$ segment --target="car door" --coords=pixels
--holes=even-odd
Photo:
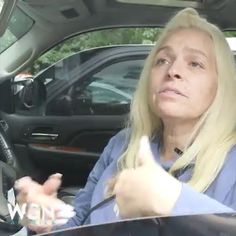
[[[34,91],[38,91],[31,98],[38,100],[34,97],[45,97],[40,103],[30,106],[27,96],[22,90],[15,95],[15,113],[11,114],[3,113],[2,118],[7,123],[11,130],[10,135],[15,147],[22,175],[29,175],[40,181],[45,179],[50,174],[57,172],[63,173],[63,182],[64,186],[79,185],[84,185],[89,172],[96,162],[110,138],[125,126],[129,111],[130,102],[138,80],[145,59],[151,47],[138,47],[129,46],[125,47],[113,47],[102,49],[97,49],[96,53],[87,52],[88,58],[83,60],[86,56],[86,52],[73,55],[69,59],[65,59],[57,63],[40,74],[34,80],[43,87]],[[71,65],[79,55],[81,62],[77,67],[77,64]]]

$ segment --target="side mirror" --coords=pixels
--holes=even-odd
[[[33,108],[38,107],[42,105],[46,99],[46,88],[43,82],[31,79],[29,79],[24,85],[22,89],[19,91],[19,95],[18,95],[20,100],[21,106],[24,110],[29,110]]]
[[[7,28],[8,24],[9,21],[13,11],[16,5],[17,1],[18,0],[0,0],[0,37],[2,36]]]

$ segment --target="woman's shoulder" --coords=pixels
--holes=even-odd
[[[236,173],[235,169],[236,165],[236,145],[233,145],[229,151],[228,152],[226,158],[224,162],[224,164],[221,170],[221,175],[228,176],[226,177],[231,177],[232,180],[233,178],[236,182]]]
[[[235,169],[236,165],[236,145],[234,145],[228,152],[223,166],[217,177],[210,187],[209,187],[207,191],[208,195],[214,195],[214,198],[221,202],[224,202],[227,194],[231,191],[232,191],[236,183],[236,173]]]
[[[125,128],[121,130],[110,139],[109,144],[112,145],[119,145],[123,146],[123,145],[128,143],[129,140],[130,130],[129,128]]]
[[[223,166],[220,172],[215,180],[206,192],[209,196],[228,206],[230,206],[234,203],[236,195],[236,173],[235,169],[236,165],[236,145],[234,145],[228,152],[228,153]]]
[[[129,128],[125,128],[120,131],[115,135],[111,138],[106,147],[104,150],[104,152],[108,153],[108,161],[109,163],[113,161],[115,159],[119,158],[125,150],[128,144],[129,140],[130,129]]]
[[[236,164],[236,144],[234,144],[228,152],[227,155],[225,162],[225,166],[226,165],[232,168],[235,168]]]

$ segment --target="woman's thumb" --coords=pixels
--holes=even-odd
[[[57,192],[61,184],[61,179],[62,175],[59,173],[55,173],[57,174],[54,174],[48,177],[48,178],[44,183],[42,186],[45,194],[51,195],[56,194],[57,194]]]
[[[138,164],[138,166],[140,166],[148,164],[153,164],[151,163],[155,162],[151,149],[149,140],[147,136],[142,136],[140,140],[139,149],[137,158]]]

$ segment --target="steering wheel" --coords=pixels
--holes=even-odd
[[[10,166],[15,167],[16,163],[16,156],[13,150],[13,149],[12,145],[7,136],[6,133],[3,128],[1,124],[0,126],[0,160],[4,162]]]
[[[9,212],[8,207],[8,201],[7,196],[8,190],[10,190],[13,186],[16,179],[16,172],[13,167],[12,167],[8,165],[2,161],[0,161],[0,218],[5,222],[9,222],[11,221]]]
[[[0,127],[0,178],[0,219],[4,222],[8,224],[11,220],[8,208],[8,195],[7,197],[8,192],[14,185],[14,183],[17,177],[17,173],[15,168],[16,166],[16,156],[14,152],[13,153],[13,148],[1,124]]]

